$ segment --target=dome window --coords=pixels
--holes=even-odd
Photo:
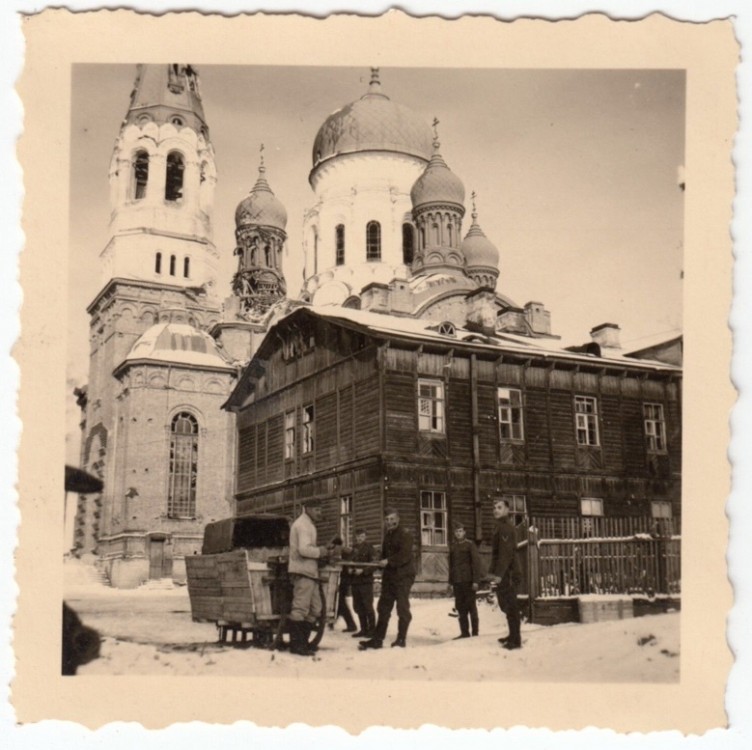
[[[170,256],[169,269],[169,273],[171,276],[175,276],[176,272],[176,258],[175,254]]]
[[[189,278],[190,274],[190,260],[189,256],[184,258],[183,269],[183,274],[184,278]]]
[[[336,255],[335,262],[338,267],[345,264],[345,226],[342,224],[338,224],[335,230],[335,245]]]
[[[162,252],[157,252],[155,256],[155,274],[161,274],[162,262]]]
[[[381,261],[381,230],[379,222],[371,221],[367,223],[366,232],[366,261]]]
[[[402,226],[402,240],[403,262],[405,265],[409,266],[413,263],[414,253],[415,235],[414,228],[411,223],[404,223]]]
[[[184,126],[184,121],[181,117],[177,116],[172,116],[170,119],[170,123],[176,127],[179,128]]]
[[[183,156],[179,151],[173,151],[168,154],[167,159],[165,193],[165,200],[171,202],[177,202],[183,199],[183,184],[185,164]]]
[[[456,336],[456,328],[452,322],[446,321],[441,323],[438,327],[438,333],[443,335],[450,336]]]
[[[149,172],[149,155],[145,150],[141,150],[136,153],[133,163],[133,200],[142,200],[146,195],[146,190]]]

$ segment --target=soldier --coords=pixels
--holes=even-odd
[[[515,529],[509,518],[510,507],[507,501],[498,497],[494,502],[493,513],[496,523],[492,541],[492,554],[488,577],[497,584],[497,596],[500,608],[506,615],[509,631],[507,636],[498,639],[505,649],[521,649],[520,616],[517,598],[517,589],[521,581],[521,568],[516,553],[517,546]]]
[[[479,623],[476,596],[481,575],[480,564],[480,557],[475,543],[467,539],[464,525],[460,522],[455,522],[454,527],[455,540],[450,548],[449,557],[449,581],[452,586],[455,599],[455,608],[458,614],[460,633],[455,639],[470,637],[472,627],[472,636],[478,636]]]
[[[382,648],[392,610],[396,602],[398,617],[398,634],[396,640],[390,645],[404,648],[406,644],[406,636],[411,618],[409,595],[416,574],[413,556],[413,541],[412,534],[400,525],[399,510],[390,507],[387,511],[385,520],[386,530],[382,546],[382,558],[380,562],[383,567],[381,591],[377,607],[378,619],[373,637],[359,643],[359,649],[378,649]]]
[[[369,638],[373,637],[375,625],[375,615],[373,603],[374,588],[373,577],[373,568],[368,567],[360,568],[356,567],[351,569],[351,588],[353,599],[353,606],[360,622],[360,630],[351,636]],[[355,563],[372,563],[375,557],[375,552],[372,545],[367,542],[367,531],[361,528],[356,530],[356,542],[351,554],[351,561]]]
[[[293,595],[290,614],[288,619],[290,632],[290,652],[297,655],[310,656],[315,652],[308,646],[308,640],[316,622],[323,614],[323,605],[319,590],[319,563],[328,559],[329,552],[326,547],[317,545],[317,523],[321,520],[322,514],[321,504],[315,500],[304,504],[302,511],[290,528],[288,571],[293,583]]]

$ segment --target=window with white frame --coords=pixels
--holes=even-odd
[[[418,403],[419,429],[426,432],[445,433],[444,406],[444,385],[442,381],[421,379],[418,382]]]
[[[581,498],[580,504],[581,508],[581,515],[589,517],[601,517],[604,515],[603,504],[603,500],[599,498]]]
[[[664,501],[651,501],[651,516],[655,519],[672,519],[672,507],[670,502]]]
[[[437,491],[421,491],[420,497],[421,503],[421,541],[423,546],[447,546],[447,518],[446,493]]]
[[[312,453],[314,449],[314,407],[312,404],[303,407],[302,416],[302,427],[303,431],[302,440],[302,450],[303,454]]]
[[[295,436],[296,432],[295,427],[295,414],[294,410],[289,412],[285,413],[284,422],[284,455],[286,460],[292,460],[295,456]]]
[[[661,404],[653,403],[644,403],[643,407],[644,427],[648,450],[657,453],[662,453],[666,451],[666,432],[663,407]]]
[[[598,420],[598,411],[597,400],[593,397],[575,396],[575,408],[576,430],[577,444],[585,446],[599,446]]]
[[[520,390],[500,387],[497,390],[500,437],[503,440],[523,440],[523,415],[522,394]]]
[[[340,512],[339,533],[345,547],[352,547],[353,533],[353,500],[352,495],[348,495],[340,497]]]

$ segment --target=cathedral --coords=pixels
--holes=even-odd
[[[356,525],[378,540],[384,508],[396,505],[419,544],[420,580],[444,581],[451,520],[461,520],[482,543],[491,525],[487,499],[503,494],[518,514],[544,519],[618,517],[672,518],[680,516],[681,368],[651,349],[650,360],[621,351],[618,326],[608,322],[591,330],[592,340],[580,347],[561,347],[542,302],[517,303],[500,292],[500,251],[482,230],[474,195],[467,197],[465,186],[442,157],[438,128],[386,95],[376,68],[363,95],[327,117],[313,140],[309,181],[313,194],[303,219],[304,280],[301,289],[289,289],[282,262],[286,243],[287,209],[270,187],[262,152],[255,185],[235,210],[236,269],[229,289],[218,289],[219,252],[212,240],[213,197],[217,178],[209,126],[204,115],[198,74],[191,65],[141,65],[110,164],[110,238],[102,254],[103,285],[90,306],[90,364],[88,385],[76,392],[82,412],[81,466],[105,480],[101,495],[81,496],[76,514],[75,545],[78,554],[95,554],[112,585],[128,588],[154,578],[185,579],[185,556],[198,553],[205,524],[231,515],[264,511],[294,515],[305,500],[316,496],[328,505],[323,534],[351,536]]]

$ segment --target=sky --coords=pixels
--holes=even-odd
[[[470,192],[476,191],[480,226],[500,251],[499,290],[520,305],[532,300],[544,303],[552,318],[552,331],[566,343],[585,343],[592,327],[608,321],[620,325],[622,345],[628,350],[679,332],[682,322],[683,193],[679,186],[684,163],[685,77],[682,70],[381,69],[382,92],[398,103],[411,107],[429,123],[437,116],[442,155],[453,172],[463,180],[468,198],[463,234],[470,228]],[[264,144],[268,183],[288,210],[288,238],[284,266],[290,296],[297,296],[302,280],[302,219],[314,196],[308,182],[314,137],[328,115],[366,92],[371,71],[366,68],[284,67],[199,65],[204,108],[216,157],[218,180],[215,196],[214,239],[222,258],[218,286],[220,297],[226,296],[235,266],[234,210],[256,181],[260,143]],[[68,387],[86,383],[88,367],[88,305],[103,286],[98,256],[108,240],[109,202],[108,167],[136,74],[135,65],[74,65],[72,76],[69,341]]]

